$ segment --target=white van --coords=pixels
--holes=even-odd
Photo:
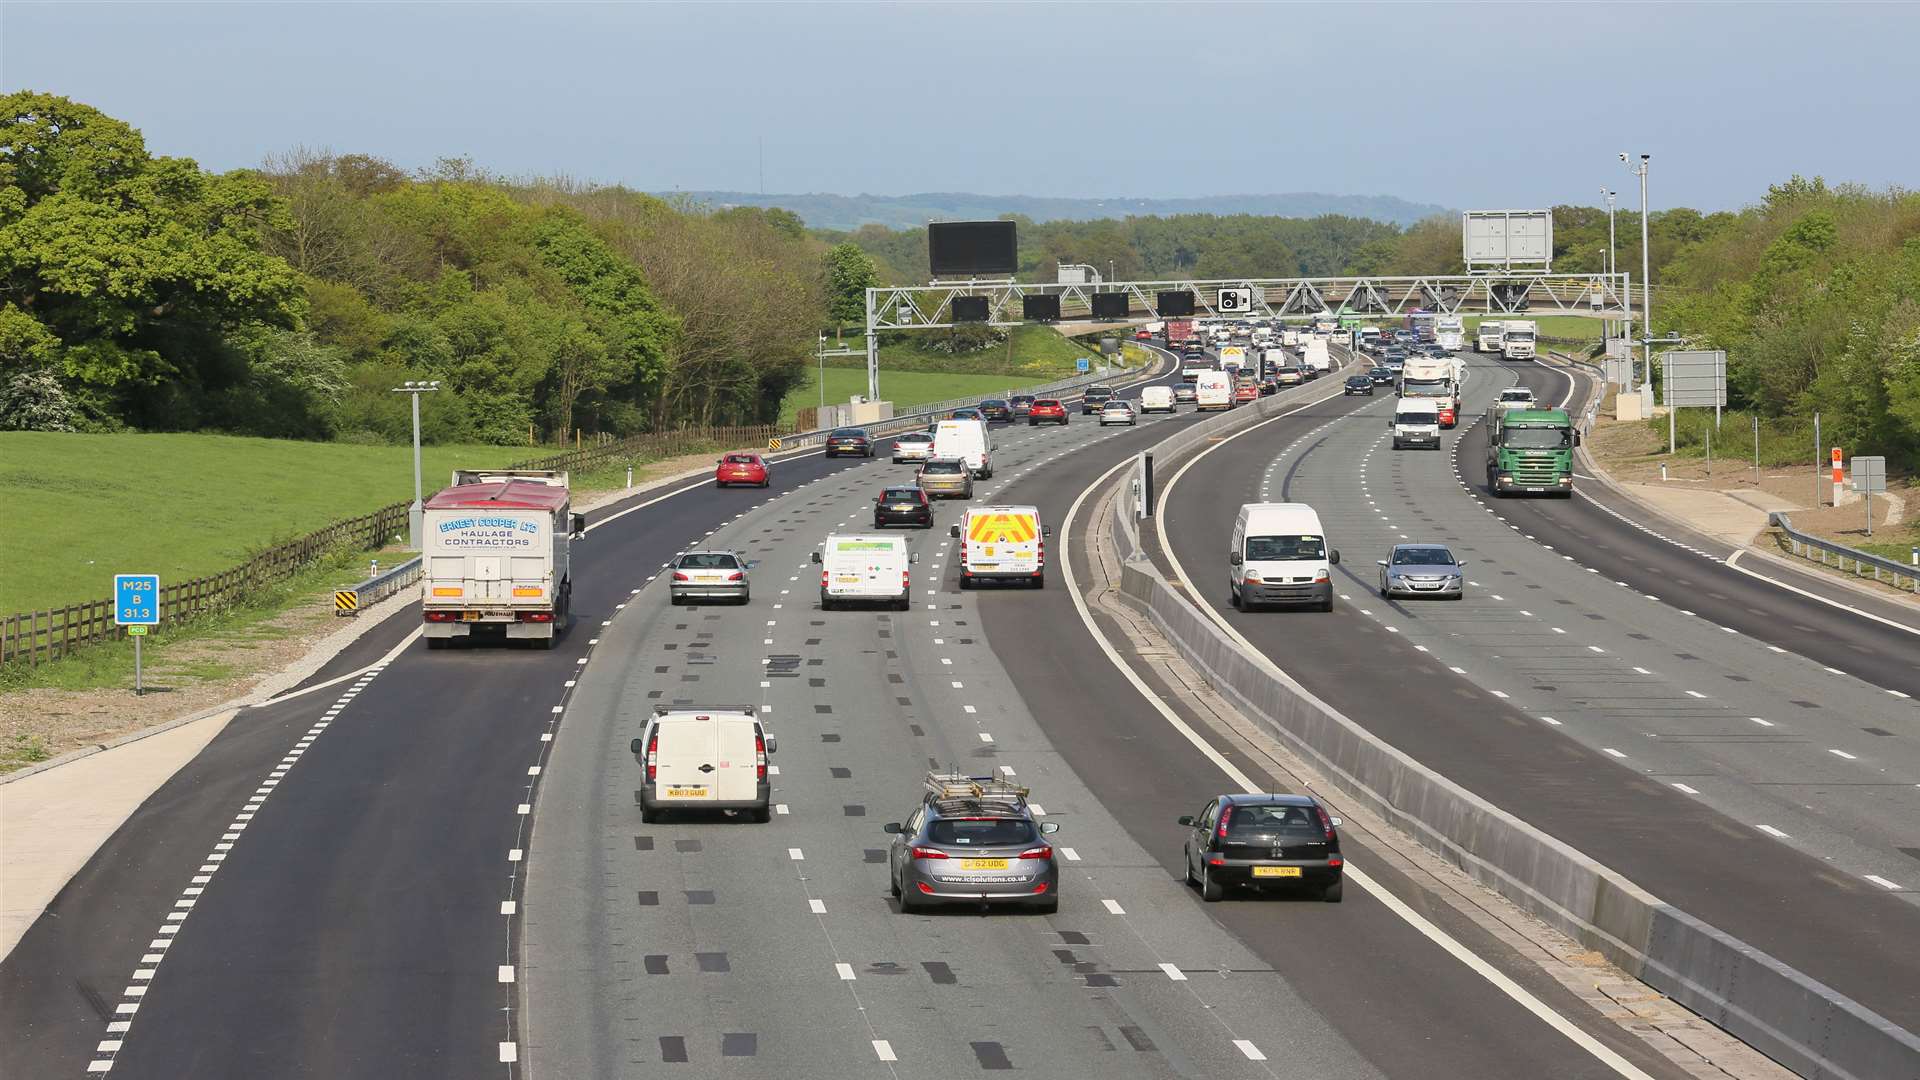
[[[1435,398],[1409,397],[1397,399],[1394,415],[1389,421],[1393,450],[1408,447],[1423,447],[1440,448],[1440,432],[1439,403]]]
[[[1332,364],[1327,340],[1320,338],[1313,338],[1305,344],[1303,357],[1305,366],[1316,372],[1324,373],[1332,370]]]
[[[754,822],[767,822],[771,815],[767,757],[776,750],[776,739],[765,732],[753,706],[657,708],[640,737],[632,740],[629,749],[646,769],[640,795],[642,822],[657,823],[668,810],[745,811]]]
[[[918,555],[909,552],[904,538],[896,535],[852,535],[834,534],[827,537],[820,550],[813,552],[812,561],[821,566],[820,598],[822,610],[831,610],[846,602],[884,602],[901,611],[910,609],[910,565],[918,561]]]
[[[1140,413],[1163,412],[1171,414],[1176,411],[1172,388],[1164,385],[1146,386],[1140,393]]]
[[[982,479],[990,478],[992,474],[992,441],[985,421],[970,419],[949,419],[938,421],[935,427],[932,457],[937,459],[954,458],[963,459],[975,477]]]
[[[1218,369],[1200,372],[1196,381],[1196,406],[1197,410],[1222,409],[1231,409],[1234,403],[1233,374]]]
[[[965,511],[962,522],[951,527],[951,536],[961,540],[959,584],[964,590],[984,580],[1026,584],[1035,588],[1045,588],[1045,539],[1052,531],[1041,524],[1037,507],[1029,505],[972,506]]]
[[[1331,612],[1334,598],[1329,568],[1339,562],[1339,552],[1328,548],[1319,517],[1310,505],[1299,503],[1242,504],[1233,527],[1227,568],[1232,606],[1245,612],[1266,605],[1313,605],[1323,612]]]

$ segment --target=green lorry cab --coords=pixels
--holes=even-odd
[[[1492,495],[1503,496],[1513,493],[1549,493],[1571,498],[1573,490],[1573,449],[1581,440],[1566,410],[1557,409],[1501,409],[1497,404],[1487,415],[1488,456],[1487,461],[1487,486]]]

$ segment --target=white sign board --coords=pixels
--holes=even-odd
[[[1863,493],[1879,493],[1887,491],[1885,458],[1881,456],[1856,456],[1851,459],[1852,485],[1855,491]]]
[[[1252,292],[1250,288],[1238,287],[1236,288],[1223,288],[1218,291],[1217,310],[1223,314],[1242,314],[1251,310]]]
[[[1462,214],[1463,242],[1463,257],[1469,272],[1550,267],[1552,253],[1552,216],[1550,210],[1499,210],[1495,211],[1469,211]]]
[[[1726,403],[1726,355],[1724,351],[1701,351],[1675,350],[1661,354],[1665,404],[1669,407],[1724,407]]]

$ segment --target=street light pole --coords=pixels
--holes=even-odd
[[[824,393],[824,364],[825,342],[826,336],[822,330],[819,335],[817,349],[818,370],[819,406],[820,415],[824,413],[825,398]],[[816,423],[820,421],[820,416],[816,415]]]
[[[1647,202],[1647,178],[1650,159],[1650,154],[1640,154],[1637,167],[1631,164],[1628,153],[1619,154],[1621,162],[1628,165],[1628,171],[1638,175],[1640,187],[1640,220],[1643,269],[1642,276],[1642,297],[1641,314],[1643,363],[1645,367],[1645,376],[1650,382],[1652,373],[1651,360],[1651,292],[1650,269],[1649,218]],[[1670,425],[1673,418],[1670,411]]]
[[[408,511],[409,549],[416,551],[421,550],[423,543],[424,515],[422,495],[420,421],[420,397],[422,393],[437,391],[441,386],[440,380],[418,381],[409,380],[391,392],[408,394],[411,399],[414,495]]]
[[[1610,278],[1617,272],[1617,258],[1615,252],[1615,208],[1616,192],[1610,189],[1602,188],[1607,207],[1609,223],[1609,241],[1606,257],[1606,272]]]

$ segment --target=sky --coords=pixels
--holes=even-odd
[[[460,155],[503,175],[556,175],[644,189],[903,194],[942,191],[1084,197],[1169,197],[1310,191],[1398,197],[1466,209],[1598,203],[1609,186],[1637,206],[1637,184],[1617,155],[1650,153],[1652,205],[1738,209],[1795,172],[1870,185],[1920,186],[1920,85],[1911,50],[1920,37],[1920,4],[1610,4],[797,3],[30,3],[0,2],[0,88],[61,93],[135,124],[154,153],[192,157],[211,169],[250,166],[296,146],[377,155],[409,168]]]

